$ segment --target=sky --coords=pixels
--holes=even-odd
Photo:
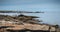
[[[54,24],[54,25],[59,24],[60,26],[60,0],[0,0],[0,10],[6,10],[19,11],[41,11],[46,13],[33,14],[35,13],[31,14],[24,14],[27,15],[36,16],[41,17],[39,19],[43,20],[43,23]],[[9,15],[19,15],[17,14],[12,14],[12,13]],[[6,13],[5,12],[5,14],[6,14]]]

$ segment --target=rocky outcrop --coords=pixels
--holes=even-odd
[[[45,30],[46,31],[46,30],[49,30],[49,31],[55,31],[55,26],[54,25],[49,25],[49,24],[42,24],[38,22],[42,22],[36,19],[35,19],[35,17],[32,17],[32,16],[19,15],[20,16],[12,17],[12,16],[4,16],[4,15],[0,15],[0,18],[1,20],[0,20],[0,26],[10,26],[10,27],[4,29],[7,29],[7,30],[10,29],[10,30],[22,30],[22,29],[29,29],[29,30]],[[11,27],[12,26],[12,27]]]

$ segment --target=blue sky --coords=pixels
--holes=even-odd
[[[38,19],[42,19],[44,23],[53,24],[59,24],[60,26],[60,0],[0,0],[0,10],[9,10],[18,11],[16,10],[21,11],[42,11],[46,13],[41,14],[43,13],[39,14],[27,14],[25,15],[29,15],[41,17],[41,18]],[[10,15],[12,15],[11,13]],[[15,15],[15,14],[14,13],[14,15]]]

